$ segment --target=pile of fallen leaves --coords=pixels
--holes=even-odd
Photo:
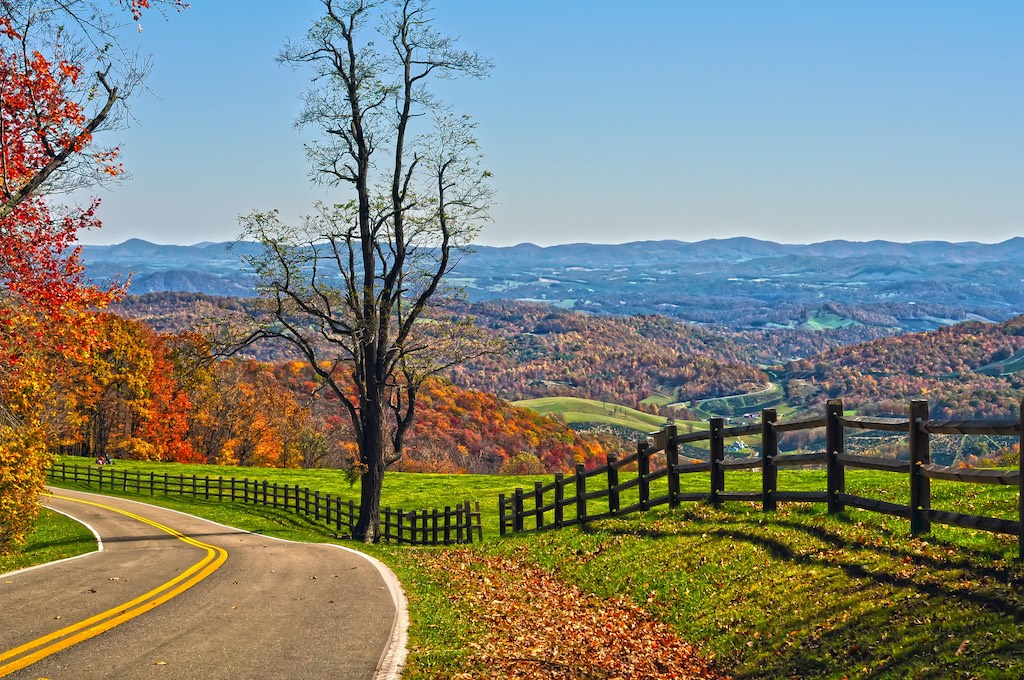
[[[421,564],[445,582],[451,597],[479,633],[465,645],[473,651],[465,660],[474,670],[453,677],[548,678],[590,678],[611,680],[617,678],[686,679],[691,678],[723,678],[721,674],[711,670],[690,645],[676,636],[674,632],[631,601],[621,598],[607,599],[588,594],[522,559],[482,554],[467,550],[420,553]]]

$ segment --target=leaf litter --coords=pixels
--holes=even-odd
[[[447,585],[450,600],[463,611],[478,634],[467,643],[466,671],[452,675],[456,678],[527,678],[624,680],[628,678],[663,679],[727,678],[668,626],[626,597],[606,598],[587,593],[520,557],[486,555],[466,549],[418,553],[417,559]]]

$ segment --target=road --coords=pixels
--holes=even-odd
[[[0,577],[0,677],[41,679],[144,678],[204,679],[229,678],[394,678],[404,656],[405,625],[404,596],[390,572],[370,557],[336,546],[287,542],[252,534],[163,508],[122,499],[55,488],[46,505],[86,523],[102,540],[102,549],[96,553]]]

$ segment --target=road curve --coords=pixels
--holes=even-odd
[[[84,679],[101,678],[348,678],[359,679],[396,677],[404,655],[405,629],[404,598],[391,572],[373,559],[337,546],[294,543],[252,534],[156,506],[100,495],[57,489],[45,504],[89,525],[102,540],[102,551],[0,577],[0,676],[12,678]]]

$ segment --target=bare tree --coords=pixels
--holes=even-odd
[[[361,498],[356,537],[368,542],[376,540],[384,469],[402,455],[404,438],[414,416],[418,390],[425,379],[485,349],[474,341],[472,322],[456,319],[436,303],[444,293],[443,280],[487,216],[491,193],[470,119],[449,112],[426,86],[431,80],[444,77],[485,75],[491,65],[477,54],[456,50],[453,40],[435,33],[427,0],[323,0],[324,12],[301,43],[286,45],[280,61],[311,70],[313,83],[298,124],[318,128],[322,141],[307,147],[316,180],[345,190],[345,199],[331,206],[321,205],[297,227],[283,224],[274,212],[244,216],[242,238],[261,242],[263,254],[248,259],[255,271],[266,314],[248,340],[279,337],[297,347],[327,389],[349,415],[358,446]]]

